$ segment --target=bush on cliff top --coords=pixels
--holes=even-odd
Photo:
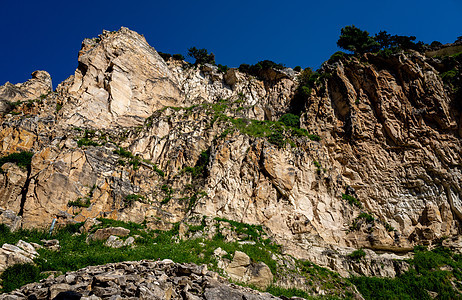
[[[212,53],[209,54],[207,50],[203,48],[201,49],[197,49],[196,47],[192,47],[188,49],[188,56],[189,56],[195,59],[195,65],[202,64],[200,65],[206,64],[210,64],[215,65],[215,55]]]
[[[416,37],[414,36],[409,36],[393,35],[389,34],[385,31],[381,31],[373,37],[369,35],[369,33],[358,28],[353,25],[350,26],[346,26],[341,29],[341,34],[337,42],[337,46],[341,48],[352,52],[355,54],[362,54],[368,52],[376,52],[380,50],[388,49],[394,52],[401,50],[406,50],[410,49],[418,51],[422,51],[428,48],[430,46],[420,41],[415,43]]]

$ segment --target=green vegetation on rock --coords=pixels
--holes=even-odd
[[[356,286],[365,299],[433,299],[437,294],[437,299],[461,299],[462,295],[455,288],[459,289],[462,287],[460,283],[462,279],[462,255],[451,252],[448,248],[440,246],[431,251],[424,250],[423,248],[416,248],[414,258],[410,260],[411,265],[411,269],[393,278],[359,277],[353,277],[351,280]],[[437,293],[432,295],[428,292]]]
[[[346,194],[342,194],[342,199],[347,200],[350,205],[352,205],[356,206],[360,208],[362,208],[362,205],[360,201],[356,198],[350,195]]]
[[[188,232],[199,237],[179,239],[179,223],[172,224],[172,229],[167,231],[149,230],[146,225],[105,219],[98,219],[101,223],[91,228],[88,233],[92,233],[99,229],[109,227],[123,227],[129,229],[131,236],[137,236],[134,247],[113,248],[105,246],[103,241],[96,241],[86,242],[88,234],[84,233],[80,234],[78,229],[84,224],[78,223],[58,229],[50,236],[47,231],[29,230],[20,230],[12,233],[5,225],[0,225],[0,242],[14,244],[20,239],[29,242],[35,242],[40,244],[42,239],[59,239],[61,247],[59,251],[54,251],[44,248],[38,250],[40,256],[34,260],[35,264],[17,265],[8,268],[1,276],[2,292],[8,292],[25,284],[39,280],[48,276],[50,271],[55,272],[59,275],[91,265],[100,265],[115,262],[148,259],[156,260],[161,259],[170,259],[179,263],[190,262],[198,264],[206,264],[210,269],[223,274],[222,270],[218,268],[218,261],[214,253],[215,249],[220,248],[228,253],[227,257],[231,260],[234,253],[238,250],[247,254],[253,262],[264,262],[270,269],[275,276],[276,282],[266,291],[279,295],[283,295],[287,297],[298,296],[304,296],[311,300],[308,293],[302,290],[281,288],[276,285],[278,278],[283,278],[286,266],[275,259],[275,255],[281,256],[281,247],[270,240],[261,225],[251,225],[220,218],[209,220],[214,222],[216,229],[212,238],[207,238],[209,228],[204,216],[197,224],[188,226]],[[348,296],[349,292],[344,290],[351,285],[335,273],[305,261],[294,260],[296,264],[296,269],[290,270],[306,278],[311,284],[308,290],[313,291],[318,284],[330,295],[329,299],[342,296]],[[227,242],[222,233],[223,228],[228,228],[238,236],[240,241]],[[136,194],[132,198],[138,198]]]
[[[32,152],[24,151],[16,153],[12,153],[6,156],[1,157],[0,160],[0,168],[6,163],[14,163],[21,168],[26,169],[30,168],[32,158],[33,154]]]

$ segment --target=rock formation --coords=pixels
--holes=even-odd
[[[22,168],[12,163],[3,163],[0,175],[0,218],[13,228],[49,227],[54,218],[60,225],[102,216],[125,221],[144,222],[154,229],[170,229],[172,224],[194,216],[222,217],[241,222],[264,225],[266,231],[292,256],[310,260],[346,275],[350,272],[369,275],[395,276],[392,260],[400,257],[395,254],[378,255],[374,251],[404,254],[418,244],[431,244],[445,236],[449,246],[460,249],[459,231],[462,215],[461,184],[461,114],[454,93],[444,85],[438,70],[440,62],[415,52],[395,54],[387,58],[374,54],[346,58],[323,66],[321,72],[325,75],[300,103],[295,103],[299,81],[292,70],[272,70],[259,78],[231,69],[224,74],[211,65],[196,66],[177,60],[164,61],[142,36],[125,28],[115,32],[105,32],[97,38],[85,40],[79,53],[79,66],[75,73],[57,87],[56,92],[50,92],[51,80],[46,72],[37,71],[27,83],[0,87],[1,110],[0,149],[3,156],[23,150],[33,152],[30,168]],[[367,257],[389,261],[387,271],[362,268],[350,269],[341,257],[360,247],[369,249]],[[300,113],[301,129],[276,123],[285,113]]]

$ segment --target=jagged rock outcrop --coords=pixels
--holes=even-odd
[[[399,269],[392,261],[400,257],[391,254],[389,258],[375,254],[372,250],[404,254],[418,244],[430,244],[448,235],[454,242],[454,248],[460,249],[457,237],[462,216],[461,187],[461,115],[453,92],[444,86],[432,59],[416,53],[399,53],[387,58],[374,54],[366,54],[359,58],[347,57],[335,63],[326,64],[321,71],[326,75],[301,105],[301,127],[308,132],[271,123],[290,110],[299,83],[293,74],[269,74],[265,81],[231,68],[225,75],[212,66],[192,66],[185,62],[171,60],[166,62],[136,33],[124,28],[116,32],[104,32],[98,39],[84,40],[76,73],[58,86],[57,90],[39,102],[18,104],[14,114],[3,114],[0,147],[3,155],[16,151],[29,150],[35,152],[29,172],[10,164],[3,165],[0,175],[0,206],[21,217],[23,227],[48,227],[55,217],[59,224],[83,221],[100,216],[146,224],[155,229],[170,229],[174,223],[196,215],[216,216],[253,224],[262,224],[287,253],[329,267],[345,275],[349,273],[394,277]],[[345,259],[353,248],[369,248],[368,258],[385,261],[383,270]],[[37,95],[35,87],[23,95]],[[320,136],[311,139],[308,133]],[[12,88],[4,85],[2,91]]]
[[[38,283],[29,284],[9,294],[0,294],[0,299],[33,299],[63,299],[90,299],[94,300],[101,299],[123,299],[127,298],[138,299],[205,299],[209,300],[228,299],[251,299],[255,300],[274,299],[280,299],[267,293],[262,293],[254,290],[229,283],[215,272],[208,271],[206,266],[199,266],[192,264],[177,264],[169,260],[151,261],[127,262],[88,267],[75,272],[69,272],[55,278],[51,277]]]
[[[123,27],[117,32],[104,31],[101,37],[93,39],[85,39],[82,44],[82,48],[79,53],[79,66],[74,75],[65,82],[66,90],[62,87],[57,90],[67,97],[63,113],[68,124],[80,126],[84,125],[99,128],[107,128],[115,125],[130,126],[139,125],[156,110],[166,106],[175,106],[182,105],[183,97],[171,72],[163,60],[142,36]]]
[[[14,245],[8,244],[6,243],[1,246],[0,251],[0,272],[2,272],[11,265],[18,264],[33,263],[33,259],[37,258],[39,255],[33,245],[22,240],[20,240]]]
[[[12,107],[8,104],[17,101],[23,101],[32,100],[38,98],[43,97],[52,91],[52,81],[51,77],[48,72],[44,71],[35,71],[31,74],[33,78],[24,83],[19,83],[14,85],[8,82],[2,86],[0,86],[0,113],[8,112]]]

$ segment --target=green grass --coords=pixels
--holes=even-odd
[[[351,279],[365,299],[432,299],[427,291],[437,292],[438,296],[437,299],[461,299],[462,297],[453,287],[451,282],[462,280],[462,256],[453,253],[448,249],[443,247],[439,247],[431,251],[423,250],[425,248],[416,248],[414,258],[410,260],[411,269],[401,275],[394,278],[356,277]],[[444,266],[449,266],[453,271],[440,270]]]
[[[158,260],[167,258],[179,263],[191,262],[198,264],[207,264],[210,269],[223,274],[223,270],[218,269],[216,257],[212,253],[219,247],[228,253],[227,258],[231,260],[236,250],[245,252],[253,262],[263,262],[270,268],[276,279],[284,277],[284,266],[278,264],[274,258],[273,254],[281,255],[280,246],[273,243],[268,239],[261,226],[245,224],[230,220],[217,218],[217,230],[225,224],[245,240],[253,240],[255,244],[240,244],[236,241],[231,243],[225,242],[224,237],[219,232],[211,239],[202,238],[178,240],[179,226],[177,222],[170,231],[149,230],[142,224],[99,218],[100,224],[92,228],[89,233],[94,232],[98,229],[113,226],[131,229],[130,235],[139,235],[135,242],[136,247],[125,247],[118,249],[107,247],[99,240],[86,244],[87,234],[75,235],[82,223],[74,224],[58,229],[50,236],[46,231],[28,230],[23,230],[13,233],[4,225],[0,225],[0,242],[14,244],[20,239],[30,242],[40,243],[41,239],[57,238],[60,242],[61,248],[59,252],[55,252],[44,249],[39,249],[40,257],[35,260],[35,265],[26,265],[11,267],[1,276],[3,292],[8,292],[27,283],[36,281],[47,276],[44,272],[51,271],[62,273],[76,270],[91,265],[98,265],[115,262],[148,259]],[[346,281],[340,278],[337,274],[308,262],[296,261],[300,274],[311,280],[317,280],[325,290],[334,289],[343,293]],[[273,285],[267,290],[277,295],[291,296],[310,296],[307,292],[294,289],[282,289]],[[188,227],[191,234],[207,230],[205,216],[198,225]],[[337,299],[330,297],[326,297],[322,299]]]
[[[72,236],[82,224],[70,226],[60,229],[50,236],[45,232],[23,230],[12,234],[5,225],[0,226],[1,242],[15,243],[20,239],[40,243],[41,239],[56,238],[60,240],[61,249],[58,253],[44,249],[39,250],[40,258],[36,259],[38,271],[59,271],[63,273],[90,265],[97,265],[120,261],[148,259],[163,259],[168,258],[180,263],[189,262],[200,264],[209,264],[216,269],[216,262],[213,252],[216,248],[220,247],[229,253],[239,250],[247,253],[252,260],[265,262],[271,269],[275,271],[276,262],[271,259],[271,254],[262,243],[255,245],[240,245],[236,242],[227,244],[219,235],[212,240],[197,239],[172,242],[178,234],[178,223],[171,231],[156,231],[156,233],[146,230],[143,225],[105,219],[99,219],[103,223],[94,228],[91,232],[97,229],[112,226],[120,226],[130,229],[132,234],[140,234],[143,238],[136,241],[137,246],[133,248],[114,249],[104,246],[102,242],[85,243],[86,235]],[[29,268],[16,270],[1,284],[5,287],[2,292],[6,292],[25,283],[36,281],[38,277],[35,268],[32,273]],[[20,282],[18,286],[13,286],[15,281]],[[16,280],[20,277],[27,280]]]
[[[38,266],[31,264],[17,264],[8,268],[0,275],[0,279],[2,283],[3,287],[2,291],[7,292],[11,291],[20,287],[28,283],[38,281],[44,277],[44,276],[40,274],[40,269]]]
[[[266,235],[261,225],[254,225],[242,223],[230,220],[223,218],[218,218],[218,217],[214,220],[221,222],[225,222],[231,225],[231,229],[238,234],[242,234],[247,235],[247,238],[244,238],[244,240],[251,240],[256,242],[260,240],[261,237]]]

